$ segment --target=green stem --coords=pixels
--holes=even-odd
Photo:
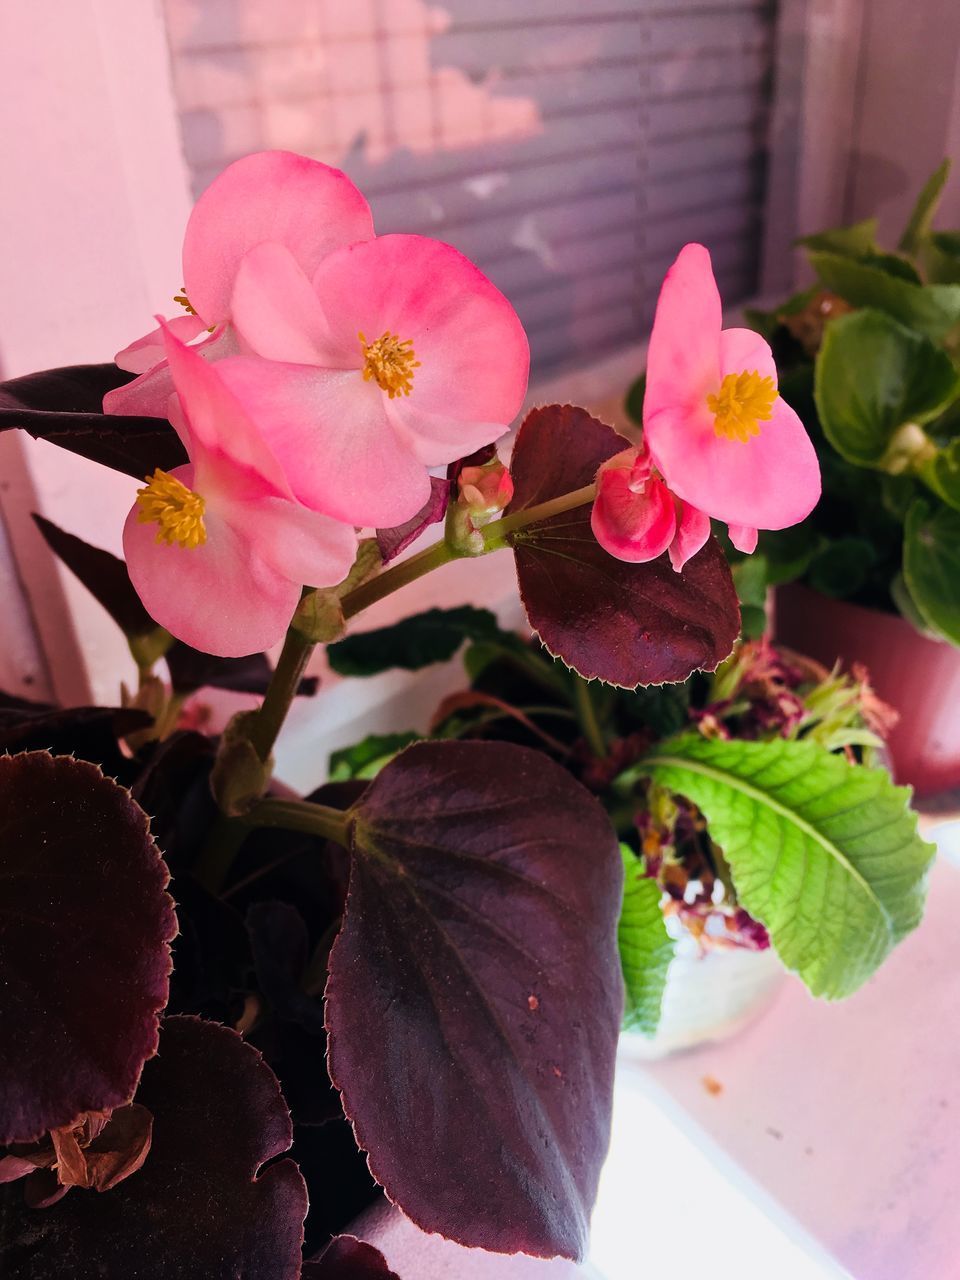
[[[400,562],[346,594],[341,601],[345,621],[352,618],[376,602],[437,568],[458,558],[457,552],[444,541],[440,541]]]
[[[282,650],[257,716],[251,727],[250,739],[260,759],[265,762],[269,759],[278,735],[295,696],[308,661],[315,645],[292,626],[287,633]]]
[[[596,711],[587,682],[581,678],[575,678],[574,683],[574,698],[577,717],[583,735],[594,754],[602,760],[607,754],[604,736],[596,715]]]
[[[219,894],[235,857],[250,831],[244,822],[221,814],[215,821],[194,867],[194,874],[201,884],[212,893]]]
[[[350,844],[348,814],[336,809],[306,801],[268,797],[260,801],[242,820],[247,826],[281,828],[320,836],[346,847]]]
[[[541,503],[515,512],[486,527],[483,531],[484,539],[488,551],[496,550],[508,545],[507,535],[532,524],[541,522],[568,511],[590,504],[596,495],[596,486],[595,482]]]

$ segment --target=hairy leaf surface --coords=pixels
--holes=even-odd
[[[814,994],[836,999],[851,994],[875,971],[896,944],[921,921],[927,869],[935,851],[917,835],[916,815],[909,810],[910,789],[894,786],[885,770],[856,765],[812,742],[778,740],[771,742],[723,741],[688,735],[660,745],[644,762],[644,769],[657,783],[693,801],[705,815],[711,835],[729,863],[740,902],[749,913],[765,925],[785,966],[796,971]]]
[[[651,1037],[657,1030],[669,966],[673,956],[673,943],[667,932],[660,904],[662,893],[658,883],[644,873],[642,862],[627,845],[621,845],[625,874],[624,896],[618,929],[618,939],[626,993],[624,1024],[627,1029],[636,1029]]]
[[[158,1014],[167,1001],[171,942],[177,927],[172,902],[165,890],[170,875],[150,835],[147,816],[126,790],[104,776],[96,766],[67,757],[34,752],[0,758],[0,877],[4,887],[0,903],[0,1026],[7,1028],[0,1057],[0,1142],[37,1140],[46,1130],[72,1123],[82,1112],[111,1109],[130,1100],[144,1063],[156,1051]]]

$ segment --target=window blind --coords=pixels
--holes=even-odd
[[[537,373],[588,361],[644,335],[664,270],[683,243],[694,238],[709,245],[726,302],[743,298],[756,288],[765,180],[765,142],[770,111],[775,5],[768,0],[473,0],[270,0],[164,0],[185,152],[197,194],[228,161],[263,147],[288,147],[344,169],[369,196],[379,232],[414,231],[444,239],[471,257],[511,299],[528,329]]]

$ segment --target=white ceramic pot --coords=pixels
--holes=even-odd
[[[623,1039],[622,1049],[628,1056],[651,1059],[731,1036],[762,1013],[771,1002],[785,976],[781,963],[772,948],[756,951],[739,948],[714,948],[702,953],[692,938],[686,935],[677,942],[677,950],[669,968],[658,1030],[654,1037],[647,1037],[637,1032],[628,1032]]]

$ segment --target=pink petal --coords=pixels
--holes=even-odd
[[[361,352],[356,336],[361,330],[371,342],[387,331],[412,342],[420,366],[415,372],[408,407],[450,419],[449,440],[452,446],[458,438],[457,422],[483,422],[506,426],[513,420],[525,396],[529,369],[529,347],[524,330],[511,304],[467,258],[446,244],[421,236],[389,235],[344,249],[325,259],[314,276],[314,285],[344,357],[354,351],[359,365]]]
[[[238,357],[223,362],[218,369],[283,466],[292,491],[303,504],[334,518],[360,526],[393,527],[416,515],[431,494],[428,474],[391,427],[385,408],[386,398],[375,383],[364,382],[359,370],[326,371],[306,366]]]
[[[132,381],[106,394],[103,403],[104,413],[116,415],[166,417],[169,399],[174,390],[173,380],[164,357],[159,364],[155,364],[146,372]],[[192,351],[207,361],[214,362],[237,351],[236,338],[230,326],[224,326],[209,337],[191,347]]]
[[[124,551],[130,578],[149,614],[176,637],[201,651],[225,657],[238,657],[263,650],[281,639],[299,601],[300,584],[280,576],[256,554],[250,542],[241,537],[216,511],[209,508],[204,517],[208,540],[196,549],[156,543],[156,525],[138,522],[138,506],[132,508],[123,531]],[[191,489],[194,485],[194,468],[185,465],[171,473]]]
[[[748,555],[753,553],[756,549],[758,541],[758,530],[749,526],[730,524],[728,530],[731,542],[736,549]]]
[[[152,331],[130,344],[115,355],[114,359],[119,368],[138,374],[143,373],[165,360],[165,353],[161,328],[159,326]],[[199,317],[187,314],[178,316],[166,321],[167,326],[181,341],[189,342],[203,331],[204,326]]]
[[[254,422],[224,381],[218,369],[223,367],[223,361],[216,368],[165,330],[164,335],[170,373],[190,430],[194,448],[191,456],[202,482],[206,481],[207,454],[228,459],[232,469],[245,470],[260,480],[278,494],[289,495],[290,491],[279,463],[264,441]],[[227,487],[234,487],[237,481],[233,476],[227,476]],[[251,361],[258,367],[267,368],[267,362]]]
[[[597,493],[591,516],[591,528],[600,545],[618,559],[631,562],[645,562],[658,558],[670,545],[676,533],[676,514],[672,496],[664,484],[652,478],[647,481],[642,492],[635,492],[630,488],[632,469],[623,465],[600,469],[597,479]]]
[[[662,434],[670,429],[670,423],[678,410],[689,412],[705,403],[707,395],[719,386],[721,315],[721,302],[712,271],[709,253],[701,244],[688,244],[681,251],[665,278],[659,297],[648,348],[645,395],[643,412],[645,436],[655,458],[659,453]],[[664,414],[671,415],[667,420],[660,421]]]
[[[342,246],[373,237],[372,217],[365,198],[342,172],[311,159],[282,151],[267,151],[245,157],[226,168],[202,194],[189,219],[183,249],[183,275],[188,298],[208,326],[228,320],[233,285],[241,259],[250,249],[265,241],[280,243],[288,249],[309,277],[328,253]]]
[[[258,555],[278,573],[301,584],[322,587],[334,585],[343,581],[356,559],[358,539],[353,527],[279,497],[268,497],[245,504],[242,513],[244,531],[255,544]]]
[[[276,243],[263,243],[250,251],[239,264],[231,305],[234,325],[252,351],[265,358],[292,363],[357,368],[361,364],[359,340],[355,334],[347,363],[327,358],[330,346],[329,327],[324,312],[309,280],[286,247]]]
[[[386,413],[398,436],[412,453],[424,466],[433,467],[447,464],[469,455],[504,435],[509,429],[509,425],[479,421],[452,420],[443,414],[425,412],[413,402],[414,396],[387,399],[385,403]]]
[[[811,512],[821,494],[819,466],[814,448],[797,414],[778,396],[770,420],[761,424],[761,433],[745,442],[716,435],[711,415],[687,414],[678,409],[659,415],[656,449],[647,430],[646,434],[657,465],[678,497],[725,523],[775,530],[795,524]]]
[[[711,529],[709,516],[687,503],[680,502],[676,535],[669,548],[669,554],[672,566],[678,573],[688,560],[698,553],[705,544],[710,535]]]
[[[745,371],[756,371],[763,377],[771,377],[776,385],[778,381],[778,375],[772,351],[769,345],[761,335],[751,330],[743,328],[730,328],[722,331],[720,337],[720,380],[729,373],[738,374]]]

